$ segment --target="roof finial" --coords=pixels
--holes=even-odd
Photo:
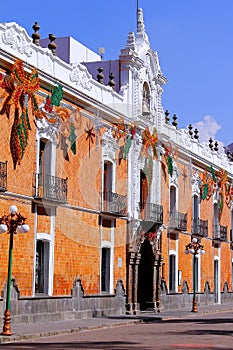
[[[143,16],[143,12],[141,8],[139,8],[137,12],[137,32],[140,33],[144,32],[145,30],[145,28]]]

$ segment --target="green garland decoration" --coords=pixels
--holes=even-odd
[[[126,160],[132,143],[132,136],[129,136],[127,139],[124,151],[123,159]]]
[[[216,183],[216,177],[215,172],[211,164],[210,168],[211,170],[213,182],[214,180]]]
[[[219,196],[219,221],[220,221],[222,214],[224,201],[224,197],[223,193],[220,193]]]
[[[20,155],[20,161],[23,157],[25,152],[26,146],[27,148],[28,140],[27,125],[28,115],[27,110],[25,114],[23,113],[21,114],[19,123],[17,127],[17,133],[19,140],[21,150]]]
[[[60,103],[63,97],[62,85],[58,84],[58,86],[54,88],[54,89],[51,96],[51,104],[55,106],[60,106]]]
[[[144,171],[148,180],[148,182],[149,186],[150,186],[152,182],[153,172],[153,162],[152,158],[146,158],[145,162]]]
[[[76,156],[76,141],[77,137],[75,133],[75,128],[72,123],[70,126],[70,131],[69,140],[71,145],[71,149],[74,155],[75,154]]]
[[[202,196],[201,198],[203,199],[201,200],[205,200],[208,194],[209,186],[208,188],[208,184],[207,182],[204,186]]]
[[[173,174],[173,170],[172,157],[168,154],[167,164],[168,166],[168,172],[171,177]]]

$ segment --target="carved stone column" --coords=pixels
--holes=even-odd
[[[134,275],[134,271],[133,271],[135,256],[135,252],[129,252],[128,269],[128,274],[127,293],[127,300],[126,311],[128,314],[132,314],[133,312],[133,289],[134,281],[133,283]]]
[[[133,305],[133,312],[134,314],[138,314],[140,311],[140,304],[139,306],[137,298],[138,292],[138,266],[140,263],[141,258],[141,254],[139,253],[137,253],[135,257],[134,274],[134,282]]]
[[[161,282],[161,274],[162,258],[160,253],[158,253],[155,255],[154,268],[154,276],[153,291],[153,295],[154,311],[156,312],[160,312],[160,298],[161,290],[160,286]]]

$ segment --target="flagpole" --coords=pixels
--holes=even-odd
[[[136,22],[137,28],[135,29],[138,29],[138,0],[136,0]]]

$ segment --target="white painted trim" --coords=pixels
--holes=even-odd
[[[170,259],[170,255],[174,255],[175,257],[175,291],[177,294],[178,290],[178,256],[177,251],[173,250],[169,250],[169,261]],[[169,266],[169,271],[170,269],[170,264]],[[178,244],[178,242],[175,243]],[[170,285],[169,288],[170,290]]]
[[[214,256],[214,261],[218,261],[218,274],[217,289],[218,287],[217,292],[217,303],[220,304],[221,302],[221,294],[220,285],[221,275],[220,277],[221,270],[220,265],[221,263],[220,256]],[[219,252],[220,255],[220,248],[218,248]]]
[[[109,290],[110,294],[113,294],[113,280],[114,262],[114,244],[112,242],[106,241],[102,241],[101,244],[101,251],[100,258],[102,262],[102,248],[109,248],[110,250],[110,273]]]
[[[52,296],[53,290],[53,282],[54,264],[54,243],[52,235],[45,233],[37,233],[36,237],[36,241],[40,240],[43,241],[47,241],[49,244],[49,264],[48,283],[48,295],[51,296]],[[34,257],[34,277],[35,275],[36,257],[36,252],[37,251],[35,251]],[[36,244],[35,246],[35,249],[36,250]]]

